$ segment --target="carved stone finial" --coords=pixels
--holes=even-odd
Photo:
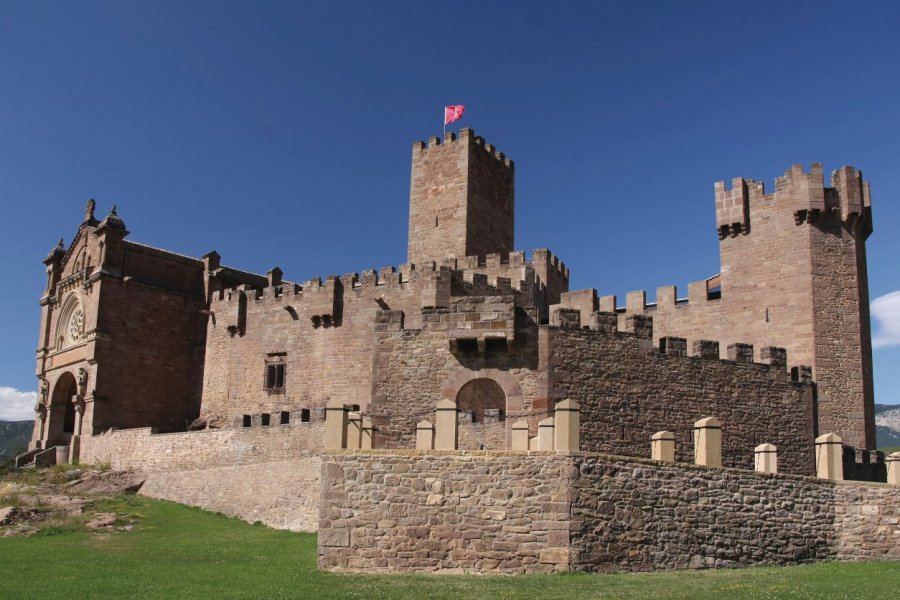
[[[61,237],[58,242],[57,247],[62,248],[64,249],[65,247],[64,243],[64,239]]]
[[[114,216],[117,216],[117,205],[114,204],[111,209],[110,214]]]
[[[94,199],[88,199],[85,209],[85,221],[94,220],[94,214],[96,203]]]

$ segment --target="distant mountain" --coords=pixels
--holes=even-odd
[[[25,449],[32,434],[34,423],[33,421],[0,421],[0,462],[6,461]]]
[[[876,437],[877,447],[881,449],[894,446],[900,446],[900,405],[891,405],[875,404]]]

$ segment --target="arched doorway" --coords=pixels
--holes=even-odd
[[[505,417],[506,411],[506,394],[497,382],[491,379],[473,379],[464,385],[457,394],[456,402],[459,411],[467,415],[471,415],[470,422],[475,423],[482,423],[486,420],[502,421]]]
[[[75,430],[76,414],[74,401],[77,391],[77,383],[75,377],[71,373],[65,372],[57,380],[52,393],[48,413],[48,418],[45,448],[57,445],[68,445]]]
[[[459,423],[458,438],[459,448],[463,450],[497,450],[505,448],[507,439],[505,419],[507,399],[504,390],[496,381],[486,378],[478,378],[468,382],[461,387],[456,397],[457,410],[459,411]]]

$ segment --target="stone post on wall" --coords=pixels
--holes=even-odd
[[[555,435],[554,446],[557,451],[576,452],[580,450],[579,439],[580,415],[580,405],[576,402],[570,399],[566,399],[556,404],[554,417],[555,427]]]
[[[435,446],[435,429],[431,422],[424,420],[417,423],[416,434],[416,450],[433,450]]]
[[[554,417],[549,417],[539,422],[537,441],[537,450],[546,451],[554,450]]]
[[[347,438],[346,448],[351,449],[360,449],[362,441],[362,417],[360,412],[356,411],[352,411],[348,413]]]
[[[456,450],[458,447],[458,413],[457,404],[451,400],[447,399],[442,399],[437,404],[435,428],[435,441],[434,448],[437,450]]]
[[[673,432],[667,431],[659,431],[651,436],[651,459],[659,461],[675,462],[675,437]]]
[[[767,443],[759,444],[755,449],[755,471],[765,473],[777,473],[777,448],[773,444]]]
[[[55,464],[59,465],[64,464],[69,462],[69,446],[61,445],[55,446],[55,458],[56,462]]]
[[[815,440],[816,448],[816,476],[823,479],[844,480],[843,469],[843,455],[842,438],[836,434],[832,433],[827,433],[820,436]]]
[[[721,454],[722,438],[721,423],[716,417],[706,417],[695,422],[693,430],[694,452],[695,464],[709,466],[718,467],[722,465]]]
[[[511,450],[518,451],[529,451],[529,428],[528,423],[524,420],[520,420],[512,424],[511,439]]]
[[[375,433],[376,429],[373,424],[371,418],[365,416],[362,421],[361,440],[361,449],[371,449],[375,448]]]
[[[894,452],[886,457],[887,475],[887,483],[900,486],[900,452]]]
[[[338,449],[345,448],[347,444],[348,412],[341,401],[337,400],[330,400],[326,406],[325,413],[325,449]]]

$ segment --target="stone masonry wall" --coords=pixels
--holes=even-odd
[[[153,434],[150,428],[110,431],[83,439],[81,461],[87,463],[108,463],[114,469],[136,469],[147,473],[195,470],[275,462],[316,454],[324,442],[324,422],[312,423],[299,423],[282,426],[219,429],[166,434]]]
[[[518,573],[575,571],[610,572],[803,563],[828,559],[863,560],[900,558],[898,515],[899,487],[876,484],[837,482],[790,475],[773,475],[723,468],[711,468],[595,454],[377,451],[327,451],[322,457],[322,500],[320,506],[319,567],[326,570],[359,572]]]
[[[425,572],[458,573],[470,572],[537,573],[568,571],[568,539],[570,504],[570,480],[576,473],[567,457],[550,455],[534,456],[492,453],[425,453],[409,451],[328,452],[322,455],[322,500],[320,506],[319,567],[324,570],[367,572]]]
[[[573,491],[572,521],[581,525],[572,528],[572,570],[597,572],[638,571],[796,563],[835,558],[838,539],[834,529],[834,490],[832,485],[812,478],[762,475],[749,471],[707,468],[677,464],[665,464],[587,455],[574,459],[580,472]]]
[[[814,471],[812,389],[810,385],[790,382],[783,367],[663,354],[629,333],[551,328],[549,332],[552,391],[554,399],[568,398],[580,402],[582,414],[581,450],[607,452],[630,456],[649,456],[651,435],[665,429],[676,433],[676,460],[693,461],[692,426],[700,418],[715,416],[723,422],[723,465],[749,469],[753,467],[753,450],[759,443],[772,443],[778,447],[780,472],[811,475]]]
[[[149,428],[111,431],[84,439],[81,461],[85,463],[108,463],[113,469],[134,469],[148,474],[140,493],[152,497],[191,505],[235,516],[250,522],[260,521],[272,527],[297,531],[315,531],[317,526],[320,466],[319,451],[323,444],[324,433],[323,422],[266,427],[238,428],[154,435]]]
[[[319,482],[321,463],[318,456],[307,456],[280,461],[177,471],[156,472],[149,474],[140,491],[142,495],[186,504],[238,517],[252,523],[259,521],[270,527],[295,531],[316,532],[318,525]]]

